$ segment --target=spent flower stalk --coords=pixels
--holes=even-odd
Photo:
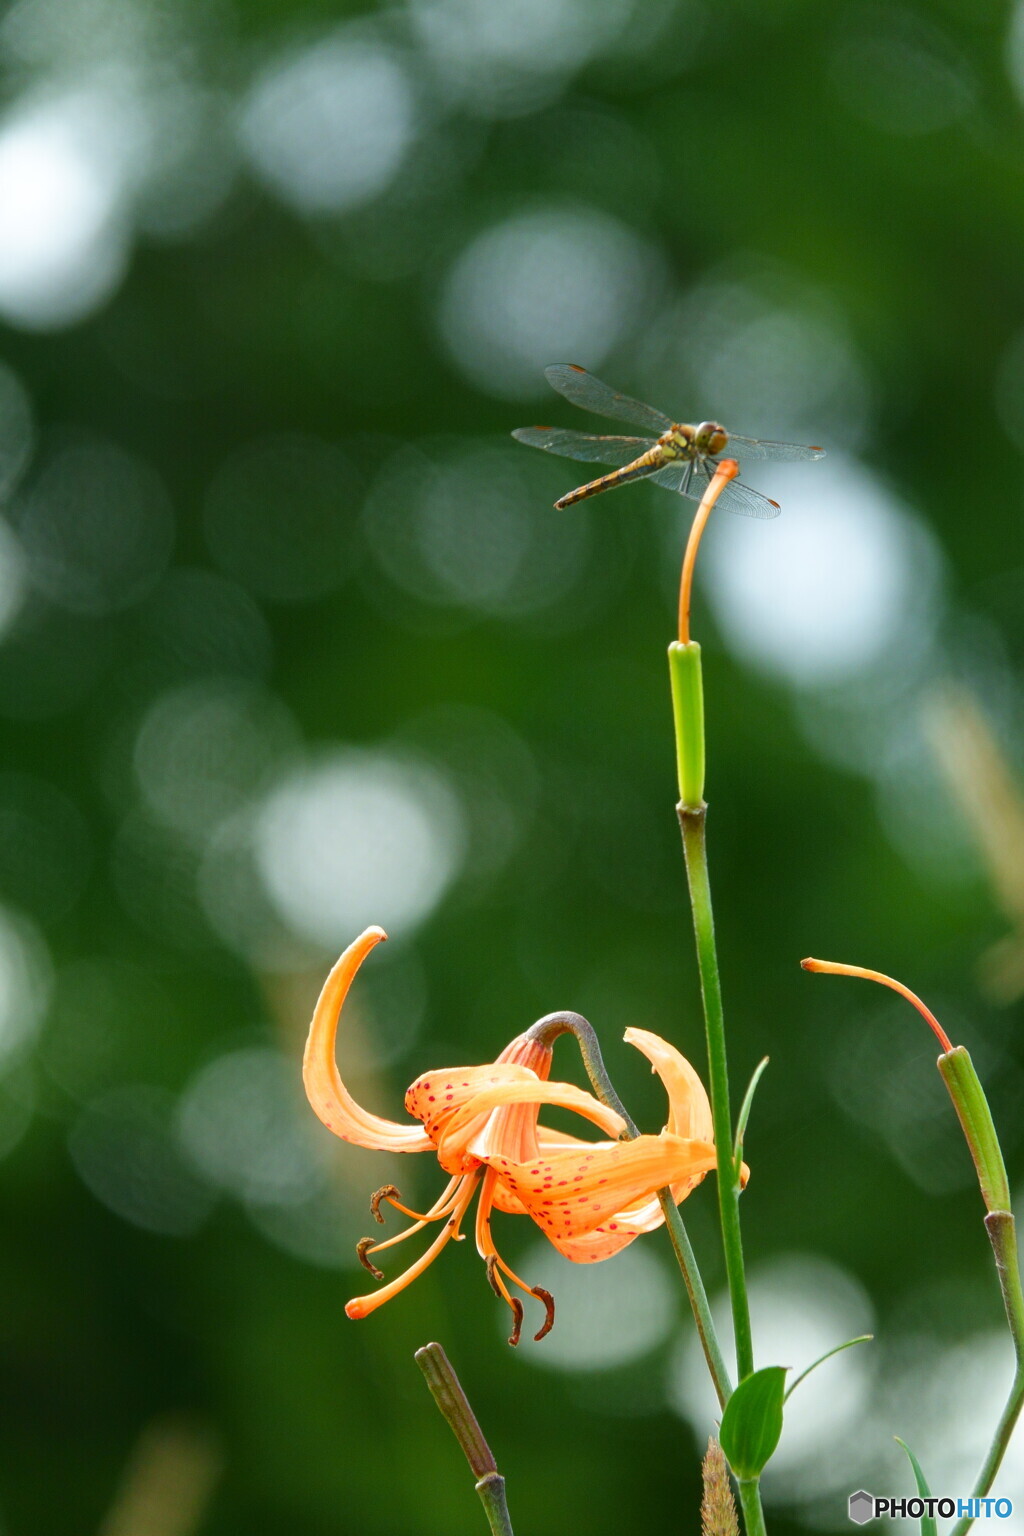
[[[969,1054],[963,1046],[954,1045],[931,1010],[907,986],[883,973],[858,966],[809,958],[801,962],[805,971],[867,979],[891,988],[907,999],[927,1022],[943,1048],[937,1064],[964,1133],[975,1167],[986,1211],[985,1224],[994,1255],[996,1269],[1015,1356],[1015,1371],[1008,1396],[971,1495],[978,1500],[989,1494],[1024,1404],[1024,1303],[1014,1219],[1010,1203],[1009,1184],[999,1138],[984,1090]],[[965,1536],[974,1522],[972,1516],[963,1516],[953,1528],[951,1536]]]

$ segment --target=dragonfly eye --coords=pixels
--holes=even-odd
[[[728,434],[722,426],[715,422],[704,422],[697,428],[696,437],[696,443],[699,451],[705,455],[716,456],[724,450],[728,442]]]

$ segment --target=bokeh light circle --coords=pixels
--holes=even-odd
[[[584,205],[566,204],[517,213],[481,232],[458,257],[447,275],[440,300],[439,321],[442,336],[467,377],[486,393],[511,398],[530,398],[544,392],[543,367],[552,362],[580,362],[595,369],[639,320],[657,287],[660,263],[651,248],[628,227],[610,215]]]
[[[453,790],[436,767],[372,752],[346,751],[294,772],[269,794],[258,817],[255,833],[256,863],[268,895],[284,921],[299,936],[330,949],[338,948],[371,922],[402,933],[422,922],[436,906],[461,866],[464,843],[463,817]]]

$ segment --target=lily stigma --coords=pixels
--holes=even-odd
[[[493,1210],[530,1217],[564,1256],[577,1263],[605,1260],[664,1222],[656,1191],[669,1186],[678,1205],[717,1164],[708,1096],[694,1069],[671,1044],[644,1029],[627,1029],[624,1038],[646,1056],[666,1087],[669,1118],[661,1133],[621,1140],[628,1133],[623,1117],[589,1093],[569,1083],[548,1081],[553,1049],[534,1029],[519,1035],[488,1065],[428,1070],[409,1087],[404,1106],[418,1124],[399,1124],[365,1111],[352,1097],[339,1074],[335,1051],[340,1012],[363,959],[387,934],[372,925],[347,948],[328,976],[315,1009],[304,1056],[303,1078],[310,1105],[328,1129],[346,1141],[375,1150],[434,1153],[450,1181],[433,1205],[422,1214],[405,1206],[395,1185],[386,1185],[371,1198],[371,1214],[382,1224],[384,1201],[413,1223],[397,1235],[378,1241],[364,1237],[357,1246],[358,1259],[379,1281],[385,1278],[371,1259],[436,1222],[441,1225],[431,1244],[407,1270],[377,1290],[348,1301],[345,1311],[350,1318],[365,1318],[423,1273],[450,1241],[459,1240],[473,1197],[478,1194],[474,1238],[491,1286],[513,1312],[512,1344],[519,1343],[524,1305],[512,1288],[541,1301],[547,1315],[535,1338],[543,1338],[554,1322],[554,1300],[546,1290],[521,1279],[498,1252],[491,1230]],[[593,1122],[611,1139],[591,1143],[539,1124],[541,1105],[556,1105]]]

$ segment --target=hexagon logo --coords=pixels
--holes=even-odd
[[[866,1491],[860,1490],[849,1496],[848,1514],[850,1520],[859,1525],[863,1525],[874,1517],[874,1497]]]

